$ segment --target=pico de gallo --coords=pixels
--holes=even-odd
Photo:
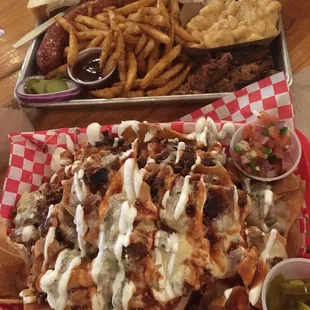
[[[283,174],[292,167],[291,148],[291,140],[290,129],[286,126],[284,121],[281,121],[275,116],[270,115],[265,112],[261,112],[257,120],[253,123],[245,126],[243,130],[243,140],[238,143],[234,146],[234,151],[232,155],[239,164],[247,173],[258,177],[267,178],[272,178]]]

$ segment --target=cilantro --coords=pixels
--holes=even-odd
[[[265,147],[263,147],[262,150],[263,153],[269,156],[272,152],[272,149]]]
[[[238,145],[235,145],[234,150],[235,152],[240,153],[244,150]]]
[[[268,128],[267,128],[263,130],[262,133],[263,135],[267,137],[268,135],[269,137],[269,133]]]
[[[257,174],[256,166],[254,162],[250,161],[249,165],[251,169],[252,174],[256,176]]]
[[[288,127],[283,127],[280,131],[280,135],[286,135],[288,131]]]

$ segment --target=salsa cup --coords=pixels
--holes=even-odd
[[[236,160],[232,155],[232,159],[236,167],[243,173],[249,177],[256,180],[261,181],[270,182],[278,180],[284,178],[296,170],[301,158],[302,150],[299,138],[296,134],[293,129],[286,125],[289,129],[291,137],[291,144],[292,146],[290,152],[292,160],[291,161],[291,166],[289,170],[282,174],[275,177],[270,178],[266,177],[266,178],[256,176],[245,171]],[[240,126],[232,137],[230,144],[230,154],[234,154],[234,148],[240,141],[244,140],[243,135],[243,131],[246,125],[252,124],[257,121],[250,122]]]

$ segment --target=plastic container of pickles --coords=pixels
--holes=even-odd
[[[310,259],[295,258],[291,259],[285,260],[278,264],[270,270],[265,279],[262,290],[262,300],[263,310],[310,310]]]

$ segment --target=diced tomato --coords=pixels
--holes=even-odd
[[[268,125],[275,124],[279,122],[279,120],[276,116],[270,115],[263,111],[263,112],[260,113],[260,118],[258,120],[258,124],[263,125]]]
[[[290,135],[286,134],[284,135],[280,135],[279,139],[277,140],[278,144],[282,147],[286,147],[284,146],[289,145],[291,144],[291,139]]]
[[[253,150],[257,153],[257,157],[261,158],[265,158],[265,154],[263,153],[261,148],[254,148]]]
[[[253,135],[253,129],[252,125],[246,125],[243,130],[243,138],[246,139],[247,139]]]
[[[268,128],[268,130],[269,136],[276,140],[278,140],[280,136],[280,131],[274,126],[272,126]]]
[[[275,147],[272,153],[274,155],[278,157],[279,158],[283,159],[284,157],[284,150],[283,152],[282,148],[278,147]]]
[[[282,173],[282,164],[283,163],[279,162],[277,163],[276,163],[273,165],[279,175],[280,174]]]
[[[253,143],[254,148],[258,149],[262,149],[263,148],[263,144],[261,142],[255,141]]]
[[[266,146],[271,149],[275,148],[276,144],[276,141],[271,139],[270,139],[266,142]]]

